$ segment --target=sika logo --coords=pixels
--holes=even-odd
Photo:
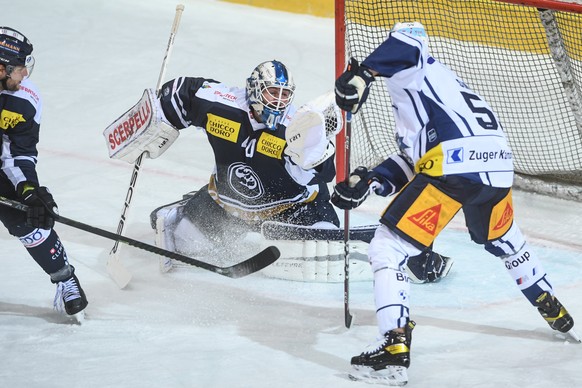
[[[428,208],[409,217],[408,218],[412,223],[419,227],[426,232],[434,236],[436,231],[436,227],[438,223],[439,218],[442,205],[438,204],[430,208]]]
[[[503,213],[500,218],[496,225],[495,225],[493,229],[494,231],[499,230],[505,227],[513,218],[513,210],[509,203],[507,203]]]

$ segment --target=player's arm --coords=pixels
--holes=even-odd
[[[368,196],[372,192],[382,196],[388,196],[399,192],[402,188],[413,176],[413,167],[406,157],[400,154],[394,154],[370,171],[365,167],[361,166],[352,172],[348,180],[338,183],[334,188],[331,200],[334,205],[342,209],[352,209],[358,207]]]

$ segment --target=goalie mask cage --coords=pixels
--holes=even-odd
[[[513,151],[516,175],[515,186],[538,192],[551,193],[576,199],[582,199],[582,90],[582,5],[548,0],[402,0],[389,1],[369,0],[336,0],[336,72],[338,76],[343,72],[347,58],[354,57],[360,62],[383,42],[394,23],[405,21],[421,21],[428,32],[430,53],[452,69],[472,88],[486,99],[499,116]],[[373,167],[397,150],[394,134],[391,101],[381,82],[375,82],[371,88],[368,100],[352,120],[351,139],[346,142],[344,132],[339,134],[336,158],[339,181],[345,179],[346,159],[350,161],[349,172],[358,166]]]

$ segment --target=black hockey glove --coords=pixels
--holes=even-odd
[[[47,188],[43,186],[39,187],[30,186],[25,184],[20,195],[23,203],[28,206],[26,225],[31,227],[45,229],[50,229],[54,227],[56,217],[58,217],[58,208],[51,194]]]
[[[356,208],[366,199],[370,192],[370,186],[375,182],[381,186],[381,177],[373,171],[368,171],[367,167],[358,167],[350,176],[348,181],[344,181],[337,184],[334,188],[334,192],[331,197],[332,204],[341,209],[348,210]]]
[[[355,113],[361,108],[362,104],[366,101],[371,83],[374,79],[374,77],[368,68],[360,66],[355,58],[350,58],[346,71],[335,81],[335,92],[336,102],[339,108],[343,110]]]

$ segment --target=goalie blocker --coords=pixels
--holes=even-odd
[[[105,129],[103,134],[107,143],[110,158],[123,160],[129,163],[134,163],[140,155],[144,154],[151,159],[156,158],[165,152],[178,137],[180,133],[164,120],[160,105],[153,89],[146,89],[138,103],[123,114]]]

